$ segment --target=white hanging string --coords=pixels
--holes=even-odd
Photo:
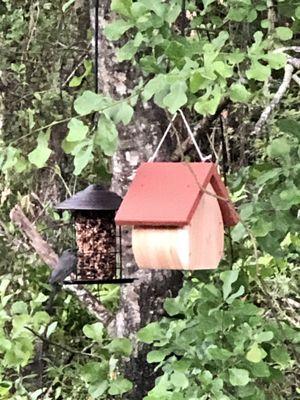
[[[192,142],[195,147],[201,161],[203,162],[211,159],[212,155],[204,156],[202,153],[196,141],[193,133],[186,119],[184,114],[180,108],[179,112],[186,127],[188,133],[191,138]],[[158,153],[170,130],[176,117],[177,117],[177,111],[173,116],[162,137],[153,155],[149,158],[148,162],[153,162],[157,156]]]
[[[159,151],[170,130],[177,115],[177,113],[175,113],[172,118],[161,139],[153,155],[149,158],[148,162],[153,162],[155,158],[156,158]]]

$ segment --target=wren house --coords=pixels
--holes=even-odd
[[[218,172],[215,164],[202,162],[194,163],[148,162],[140,166],[116,215],[115,221],[117,225],[123,225],[132,226],[132,243],[133,251],[136,262],[140,268],[163,269],[184,269],[188,270],[205,269],[213,269],[217,267],[223,255],[224,241],[224,226],[233,226],[238,222],[239,218],[228,196],[228,192]]]
[[[73,217],[76,236],[77,260],[76,272],[74,279],[66,280],[64,284],[74,284],[81,283],[85,284],[104,283],[125,283],[132,282],[132,279],[124,279],[122,275],[121,227],[116,227],[114,219],[116,212],[121,204],[122,198],[115,193],[105,189],[99,185],[90,185],[86,189],[79,192],[57,205],[56,208],[59,211],[67,210],[71,212]]]

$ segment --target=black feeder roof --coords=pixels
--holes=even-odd
[[[67,199],[60,203],[55,207],[58,210],[66,210],[75,211],[79,210],[112,211],[117,211],[123,199],[115,193],[105,189],[101,185],[97,185],[93,184],[95,185],[90,185],[85,189],[77,193],[73,196],[71,198]]]

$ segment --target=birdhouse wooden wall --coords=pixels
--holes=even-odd
[[[133,227],[132,238],[133,253],[137,264],[140,268],[193,270],[198,269],[213,269],[217,267],[223,255],[224,239],[224,226],[232,226],[238,222],[238,216],[229,200],[227,191],[213,163],[205,163],[144,163],[138,169],[136,175],[116,215],[116,223],[120,225],[128,225]]]
[[[160,227],[134,227],[132,233],[132,243],[133,251],[137,265],[141,268],[182,269],[184,270],[205,269],[214,269],[219,263],[223,255],[224,239],[224,228],[222,216],[218,202],[214,197],[204,194],[197,207],[189,224],[183,227],[174,227],[170,226]],[[214,193],[212,186],[208,185],[208,190]]]

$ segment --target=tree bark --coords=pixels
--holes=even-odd
[[[124,285],[121,289],[121,306],[116,318],[115,331],[118,336],[126,336],[135,340],[135,333],[149,322],[159,318],[164,314],[163,305],[165,298],[175,296],[182,284],[182,273],[178,271],[162,270],[138,270],[133,258],[131,247],[131,233],[123,228],[122,240],[123,244],[123,262],[124,276],[137,278],[133,284]],[[112,189],[120,195],[124,196],[137,168],[141,162],[149,159],[156,147],[168,122],[163,111],[153,105],[148,103],[144,105],[138,102],[135,111],[133,122],[124,128],[119,129],[119,148],[112,161]],[[103,35],[103,29],[108,20],[109,2],[105,1],[100,3],[99,18],[99,69],[98,73],[99,83],[99,91],[117,98],[129,96],[134,85],[138,78],[138,71],[134,70],[132,66],[126,63],[117,64],[113,45],[107,41]],[[152,367],[146,361],[147,347],[135,342],[133,355],[125,367],[125,375],[134,382],[134,390],[125,397],[128,399],[140,400],[154,386],[155,374]],[[159,155],[160,159],[168,161],[174,148],[171,140],[165,142],[162,150]],[[94,12],[91,12],[92,25],[94,22]]]

